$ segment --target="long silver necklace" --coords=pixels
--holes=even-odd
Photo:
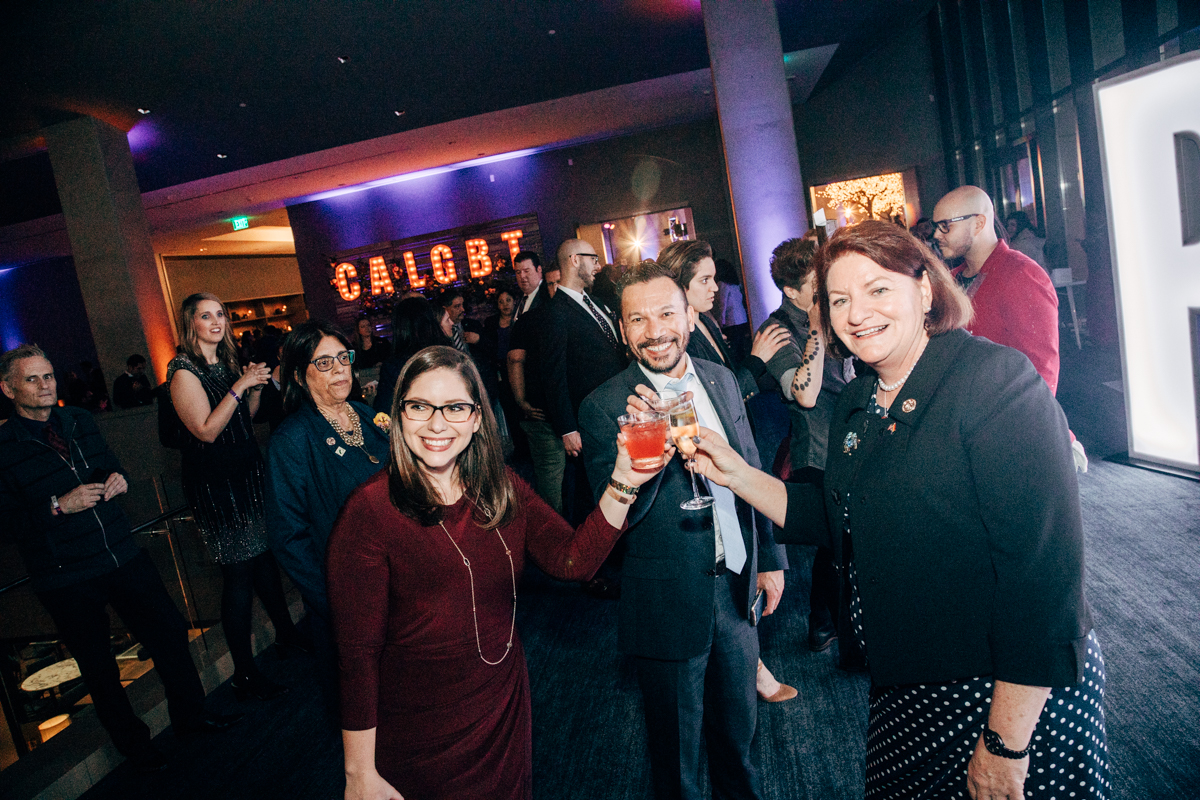
[[[490,661],[483,656],[479,630],[472,568],[469,560],[451,536],[443,523],[439,521],[439,525],[459,554],[468,570],[471,590],[472,608],[478,652],[480,657],[486,664],[494,666],[502,663],[511,652],[515,633],[515,618],[517,594],[516,595],[515,568],[511,552],[497,527],[495,532],[503,545],[510,564],[510,570],[512,578],[512,616],[509,639],[504,653],[499,660]]]
[[[347,445],[358,448],[367,456],[371,463],[376,464],[380,463],[378,459],[364,448],[365,441],[360,418],[349,403],[345,403],[347,415],[351,423],[351,430],[347,431],[342,428],[335,415],[327,412],[318,406],[318,410],[335,430]]]

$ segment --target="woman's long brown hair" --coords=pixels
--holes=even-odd
[[[219,304],[225,316],[224,338],[218,345],[216,353],[218,360],[225,363],[236,377],[241,374],[237,348],[232,335],[232,322],[229,317],[228,311],[221,299],[210,293],[203,292],[190,295],[182,303],[178,321],[180,344],[184,351],[199,368],[207,369],[209,365],[199,346],[199,340],[196,328],[195,317],[199,303],[208,300]]]
[[[480,376],[469,356],[452,347],[432,346],[417,352],[402,368],[391,407],[391,458],[388,470],[391,503],[403,514],[424,525],[434,525],[441,521],[443,514],[442,498],[421,464],[406,444],[403,434],[402,404],[415,380],[423,374],[440,369],[450,370],[462,378],[481,417],[481,424],[468,446],[458,457],[456,465],[457,477],[464,494],[473,505],[476,522],[486,529],[493,529],[509,522],[517,509],[516,492],[504,466],[502,445],[496,421]]]

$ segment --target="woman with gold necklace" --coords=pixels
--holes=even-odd
[[[421,798],[477,798],[525,800],[531,797],[531,718],[528,676],[522,647],[515,634],[516,586],[527,556],[554,577],[575,581],[591,578],[619,537],[638,488],[658,471],[634,471],[620,438],[615,468],[596,510],[575,531],[504,464],[499,434],[481,379],[469,356],[445,346],[423,349],[405,365],[398,382],[391,414],[391,463],[351,495],[329,541],[328,582],[341,675],[342,722],[348,799]]]
[[[309,321],[298,326],[284,341],[280,372],[283,384],[285,419],[271,439],[267,461],[266,503],[268,536],[276,558],[300,590],[309,613],[309,624],[315,647],[321,686],[331,715],[336,719],[337,675],[325,581],[326,546],[337,515],[351,492],[386,465],[388,454],[388,432],[373,422],[374,412],[365,404],[349,401],[356,352],[339,329],[322,321]]]

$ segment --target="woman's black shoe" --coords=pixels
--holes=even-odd
[[[240,678],[236,676],[230,680],[236,699],[240,702],[244,702],[251,698],[263,701],[274,699],[285,694],[290,691],[289,687],[275,683],[261,674],[253,677]]]

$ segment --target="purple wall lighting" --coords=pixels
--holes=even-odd
[[[59,373],[76,368],[81,360],[99,361],[72,258],[63,257],[7,269],[0,269],[0,343],[5,351],[22,343],[36,343],[45,351]]]

